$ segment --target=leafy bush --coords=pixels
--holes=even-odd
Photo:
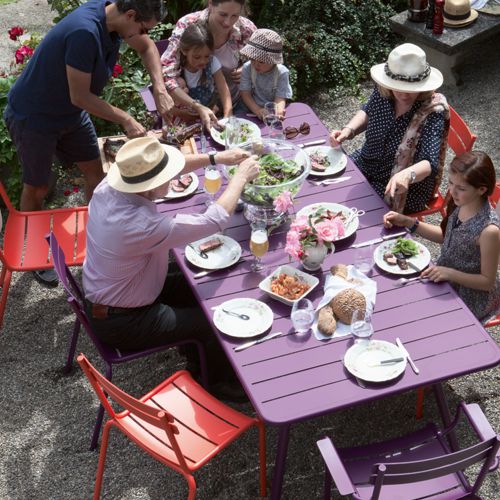
[[[251,4],[257,25],[273,29],[280,33],[284,39],[284,52],[285,62],[289,68],[296,99],[305,99],[315,91],[327,89],[334,92],[344,89],[355,90],[358,81],[367,75],[370,66],[385,59],[387,53],[395,42],[390,30],[388,20],[395,12],[389,3],[394,4],[400,3],[395,1],[385,3],[380,0],[331,0],[327,2],[320,0],[256,0]]]

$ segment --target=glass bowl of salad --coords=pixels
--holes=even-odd
[[[237,146],[254,155],[259,156],[260,172],[258,177],[252,182],[247,184],[242,192],[241,197],[245,205],[245,216],[250,222],[259,221],[265,221],[269,226],[278,223],[286,218],[286,214],[280,214],[275,211],[273,204],[274,200],[283,192],[288,191],[293,199],[298,192],[311,169],[310,159],[307,153],[299,147],[288,141],[276,139],[261,138],[257,141],[247,141]],[[237,170],[238,166],[223,166],[227,177],[231,178]]]

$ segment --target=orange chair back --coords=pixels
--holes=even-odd
[[[455,110],[449,105],[450,115],[450,127],[448,137],[448,144],[449,146],[457,156],[467,152],[471,151],[476,140],[477,136],[471,132],[469,128],[465,122]]]
[[[495,188],[492,194],[489,198],[490,203],[493,208],[496,208],[499,200],[500,200],[500,182],[496,182]]]

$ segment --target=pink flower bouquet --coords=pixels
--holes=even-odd
[[[343,221],[337,217],[331,217],[331,212],[325,209],[320,209],[315,212],[306,216],[297,217],[291,224],[290,229],[287,234],[285,250],[291,257],[301,260],[305,257],[307,248],[323,245],[329,250],[334,249],[333,242],[343,236],[345,231]]]

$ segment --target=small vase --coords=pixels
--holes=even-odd
[[[302,265],[306,270],[311,271],[316,271],[321,268],[323,262],[326,257],[328,250],[326,246],[322,244],[314,246],[306,247],[305,254],[302,258]],[[332,246],[332,252],[333,250],[333,244]]]

